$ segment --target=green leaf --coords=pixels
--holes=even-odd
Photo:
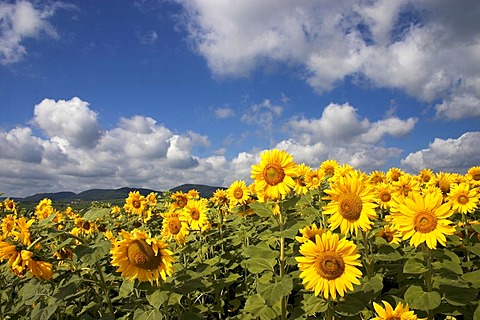
[[[362,292],[367,293],[369,293],[371,290],[373,294],[375,294],[379,292],[383,289],[383,283],[382,276],[381,274],[377,274],[363,285]]]
[[[293,281],[291,277],[285,276],[279,281],[274,282],[276,283],[271,283],[264,287],[260,293],[262,297],[266,300],[269,305],[272,306],[276,303],[282,299],[282,297],[287,296],[292,291],[293,287]]]
[[[168,291],[155,290],[153,293],[149,294],[147,294],[146,298],[150,305],[152,305],[155,309],[159,309],[162,304],[166,301],[167,301],[169,293]]]
[[[258,294],[254,294],[248,298],[245,304],[245,306],[243,310],[252,314],[257,317],[259,317],[262,319],[273,319],[277,316],[274,310],[266,305],[266,301]]]
[[[270,271],[274,272],[274,267],[276,264],[276,260],[274,259],[258,258],[257,257],[246,260],[246,265],[248,270],[253,273],[260,273],[264,271]]]
[[[272,250],[269,245],[264,242],[261,242],[256,245],[247,247],[242,253],[245,257],[256,257],[260,258],[260,257],[268,259],[277,258],[279,254],[277,250]]]
[[[91,208],[84,214],[83,218],[88,221],[94,221],[98,219],[104,218],[110,215],[111,209],[109,208]]]
[[[150,320],[163,319],[163,317],[162,313],[158,310],[154,309],[145,311],[138,309],[135,311],[134,318],[132,319],[137,320]]]
[[[403,259],[403,256],[396,250],[391,246],[386,244],[384,245],[383,245],[378,248],[378,252],[374,255],[377,260],[384,261],[397,261]]]
[[[129,297],[133,291],[134,289],[134,283],[130,281],[126,280],[125,280],[120,287],[119,292],[119,297],[123,298],[124,297]]]
[[[416,259],[408,259],[405,264],[403,270],[404,273],[411,274],[420,274],[424,273],[428,270],[423,264],[420,260]]]
[[[468,304],[469,302],[474,300],[477,296],[478,290],[453,286],[444,285],[440,285],[439,288],[442,293],[443,293],[444,297],[450,304],[458,306],[463,306]]]
[[[475,271],[463,274],[462,277],[464,280],[470,283],[471,283],[474,288],[480,288],[480,270],[477,270]]]
[[[100,240],[98,243],[90,245],[84,245],[82,244],[77,246],[74,250],[75,255],[84,263],[91,265],[95,264],[97,262],[108,255],[111,247],[111,242],[107,240]]]
[[[54,298],[50,297],[48,300],[48,304],[46,306],[43,302],[36,305],[32,311],[31,315],[31,319],[34,320],[46,320],[50,319],[51,315],[55,312],[58,307],[58,301]]]
[[[461,266],[460,263],[457,263],[453,261],[448,260],[444,260],[440,262],[436,262],[432,263],[432,264],[436,270],[442,270],[442,269],[451,271],[452,272],[459,275],[463,274],[463,271]]]
[[[466,249],[470,252],[474,253],[475,255],[480,256],[480,244],[478,243],[477,243],[472,246],[466,246]]]
[[[343,315],[357,315],[366,307],[364,303],[361,301],[351,296],[349,296],[343,301],[339,302],[335,309],[337,312]]]
[[[426,311],[437,308],[441,302],[441,297],[439,293],[435,291],[427,292],[423,291],[423,289],[419,286],[412,285],[412,286],[408,288],[404,295],[405,300],[412,308]]]
[[[269,217],[273,215],[272,207],[271,209],[266,203],[254,202],[249,204],[250,207],[258,216],[263,217]]]
[[[327,310],[328,306],[328,302],[324,299],[318,296],[312,294],[307,298],[305,298],[305,294],[302,301],[303,305],[303,309],[305,312],[307,316],[313,315],[316,313],[320,312],[324,312]]]

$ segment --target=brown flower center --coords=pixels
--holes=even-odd
[[[463,195],[463,194],[459,196],[457,200],[458,202],[459,203],[463,205],[468,203],[469,202],[469,198],[465,195]]]
[[[479,172],[472,174],[472,179],[476,181],[480,181],[480,172]]]
[[[135,209],[139,209],[141,206],[141,201],[138,199],[136,199],[132,201],[132,205]]]
[[[181,208],[185,207],[186,203],[187,205],[188,199],[185,197],[181,196],[176,199],[176,205]]]
[[[339,277],[344,273],[345,269],[345,263],[343,259],[339,254],[334,252],[327,251],[318,255],[315,260],[315,269],[318,275],[328,280],[333,280]]]
[[[91,226],[90,223],[88,221],[85,221],[82,226],[83,229],[88,231],[88,229],[89,231]]]
[[[443,194],[448,194],[450,191],[450,184],[449,182],[444,180],[440,180],[437,184],[437,186],[441,189]]]
[[[127,251],[127,255],[130,262],[137,267],[148,270],[152,270],[158,268],[161,262],[161,256],[159,255],[156,256],[153,250],[149,244],[144,240],[135,240],[128,246]]]
[[[389,202],[391,199],[391,194],[388,192],[382,192],[380,196],[381,201],[384,202]]]
[[[335,168],[333,167],[326,167],[324,170],[325,174],[329,176],[333,176],[335,172]]]
[[[362,200],[357,194],[347,193],[340,196],[339,201],[339,210],[341,215],[346,219],[352,222],[357,221],[361,215],[362,209]]]
[[[234,197],[234,198],[239,199],[241,199],[243,196],[243,190],[240,188],[236,188],[233,193]]]
[[[263,171],[263,175],[264,179],[269,185],[274,186],[283,181],[284,177],[285,177],[285,173],[283,169],[279,164],[273,163],[271,164],[266,165]]]
[[[401,174],[397,172],[393,172],[391,176],[392,181],[398,181],[401,175]]]
[[[414,218],[414,222],[413,222],[415,230],[422,233],[427,233],[431,232],[436,229],[436,228],[438,221],[437,217],[431,212],[429,211],[422,211],[418,213],[417,213],[415,217]]]
[[[175,235],[179,233],[181,229],[181,222],[178,217],[172,217],[168,219],[168,227],[171,233]]]
[[[196,209],[192,209],[190,213],[191,218],[194,220],[198,220],[200,216],[200,212]]]

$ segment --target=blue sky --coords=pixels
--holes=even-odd
[[[259,0],[225,1],[190,0],[86,1],[3,1],[0,5],[0,164],[2,171],[0,190],[8,196],[23,196],[41,192],[80,191],[91,188],[146,187],[162,191],[184,183],[227,186],[236,179],[249,180],[250,166],[259,161],[259,154],[266,148],[286,149],[298,163],[304,162],[315,167],[328,158],[368,171],[399,167],[414,174],[426,166],[434,170],[464,173],[469,167],[480,164],[480,34],[480,4],[473,1],[433,0],[407,1],[317,1]]]

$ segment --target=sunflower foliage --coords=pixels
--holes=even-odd
[[[293,157],[284,151],[275,149],[262,152],[259,163],[252,166],[250,185],[238,179],[225,189],[219,189],[209,198],[204,198],[195,190],[143,195],[132,191],[122,206],[94,201],[88,209],[58,208],[50,199],[42,199],[31,212],[23,208],[22,204],[8,198],[0,202],[0,319],[315,319],[480,319],[480,208],[480,167],[473,167],[463,174],[435,172],[426,168],[413,175],[396,168],[367,173],[329,159],[314,167],[295,163]]]

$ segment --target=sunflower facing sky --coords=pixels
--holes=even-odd
[[[283,150],[273,149],[271,150],[266,150],[260,155],[261,159],[259,164],[252,165],[251,176],[255,183],[255,189],[258,194],[263,196],[258,198],[283,199],[291,190],[295,188],[295,183],[294,178],[297,174],[296,164],[293,160],[293,156]]]
[[[405,304],[405,306],[400,302],[396,305],[395,310],[387,301],[382,301],[385,307],[384,309],[381,305],[375,302],[373,304],[375,310],[378,315],[371,320],[416,320],[418,319],[414,312],[409,310],[408,304]]]
[[[162,240],[150,237],[146,232],[142,230],[135,229],[131,232],[123,231],[120,234],[122,240],[113,242],[113,246],[110,252],[112,256],[111,264],[118,267],[117,271],[124,277],[133,282],[136,278],[141,282],[148,281],[152,284],[154,280],[158,285],[160,279],[166,282],[166,277],[173,275],[173,264],[174,260],[172,251],[167,248],[167,244]]]
[[[375,193],[372,186],[366,182],[361,173],[354,170],[344,177],[340,177],[332,184],[331,188],[324,191],[329,195],[323,198],[330,201],[323,209],[323,213],[331,215],[328,221],[330,224],[330,229],[334,230],[340,226],[341,234],[356,234],[358,230],[367,231],[371,229],[373,222],[369,219],[375,219],[377,216],[375,209],[377,205],[375,202]]]
[[[403,240],[410,239],[410,244],[416,247],[425,242],[430,249],[436,249],[437,242],[445,246],[446,244],[446,235],[451,235],[455,233],[455,228],[449,225],[453,222],[447,219],[455,212],[451,209],[451,203],[443,203],[443,196],[438,193],[432,193],[422,194],[418,192],[411,192],[407,198],[398,198],[391,208],[391,214],[395,228],[403,234]]]
[[[346,291],[354,291],[353,284],[360,284],[359,278],[362,276],[362,272],[356,267],[362,265],[359,260],[360,256],[357,252],[357,246],[351,241],[344,238],[339,240],[338,234],[333,234],[327,230],[324,234],[315,236],[315,241],[307,241],[302,244],[299,251],[302,256],[296,257],[299,269],[301,272],[300,277],[306,289],[314,291],[315,296],[322,294],[325,299],[336,299],[338,293],[342,298]]]

